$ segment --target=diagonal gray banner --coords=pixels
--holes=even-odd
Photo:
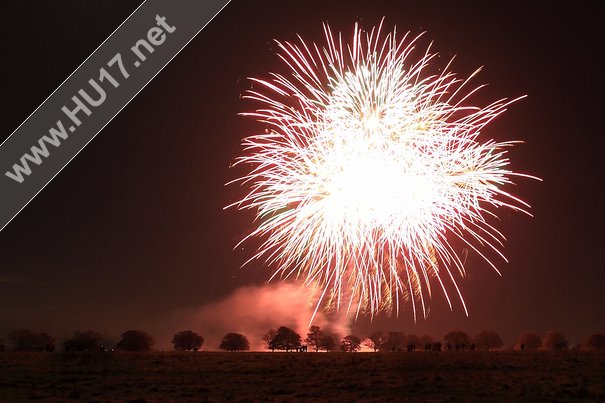
[[[146,0],[10,135],[0,146],[0,230],[4,228],[46,185],[135,96],[143,89],[145,85],[225,7],[230,0]]]

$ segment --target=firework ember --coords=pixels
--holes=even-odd
[[[260,104],[255,112],[245,113],[266,125],[267,131],[243,139],[244,153],[236,162],[250,168],[248,174],[236,181],[250,188],[248,194],[232,206],[257,211],[257,225],[248,237],[259,237],[263,243],[252,259],[263,259],[276,270],[274,276],[301,278],[318,292],[319,306],[338,309],[344,306],[351,313],[399,312],[400,306],[409,305],[415,315],[427,315],[432,288],[441,289],[452,309],[449,288],[453,289],[467,311],[457,280],[465,274],[463,254],[470,250],[482,257],[497,271],[496,267],[480,249],[490,248],[506,260],[500,250],[504,236],[487,221],[497,207],[505,207],[527,213],[528,205],[503,189],[514,176],[526,176],[509,171],[505,148],[515,143],[480,139],[483,128],[516,100],[501,99],[483,107],[470,105],[470,97],[481,87],[471,87],[468,82],[479,70],[466,79],[457,78],[450,70],[450,63],[437,69],[432,65],[437,59],[430,49],[419,50],[420,37],[397,37],[396,31],[383,35],[380,27],[365,32],[356,25],[351,42],[347,44],[325,24],[326,45],[278,42],[280,59],[288,66],[289,74],[272,74],[269,80],[252,79],[254,88],[246,96]]]

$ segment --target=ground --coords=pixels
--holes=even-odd
[[[92,354],[64,353],[0,353],[0,402],[77,400],[89,402],[121,401],[125,402],[250,401],[552,401],[605,401],[605,353],[575,352],[506,352],[379,353],[275,353],[252,352],[236,353],[208,352],[96,353]]]

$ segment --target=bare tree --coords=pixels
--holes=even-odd
[[[204,343],[204,338],[195,332],[188,330],[183,330],[185,331],[178,332],[174,335],[171,341],[175,349],[181,351],[198,351]]]
[[[357,336],[351,335],[349,335],[344,337],[341,341],[340,346],[341,350],[345,352],[356,352],[360,350],[361,346],[361,341]]]
[[[518,339],[518,344],[520,349],[527,350],[535,350],[539,349],[542,345],[542,340],[539,334],[531,331],[523,331],[520,335]]]
[[[314,325],[309,328],[309,331],[306,338],[305,337],[305,342],[310,346],[317,352],[318,352],[321,346],[321,341],[324,336],[324,333],[319,326]]]
[[[100,351],[102,344],[102,336],[97,332],[89,330],[90,331],[76,331],[71,338],[67,339],[63,344],[64,350],[70,352],[85,352]]]
[[[365,339],[363,344],[368,347],[373,349],[374,351],[375,352],[381,349],[386,339],[382,332],[380,331],[375,331],[366,339]]]
[[[219,347],[220,349],[232,352],[249,350],[249,343],[248,339],[244,335],[237,333],[227,333],[222,340]]]
[[[273,328],[274,329],[271,329],[266,333],[262,336],[262,341],[266,348],[271,350],[274,352],[276,347],[274,341],[277,335],[277,330]]]
[[[605,334],[593,334],[586,339],[584,343],[584,348],[588,350],[595,350],[600,351],[605,350]]]
[[[474,336],[473,340],[479,350],[487,350],[498,349],[503,346],[503,341],[497,333],[493,331],[483,331]]]
[[[124,351],[141,352],[149,351],[155,343],[155,341],[153,337],[147,333],[141,330],[129,330],[121,334],[121,339],[116,346],[116,348]]]
[[[548,350],[562,350],[568,348],[568,341],[562,332],[552,330],[545,333],[542,342],[543,347]]]

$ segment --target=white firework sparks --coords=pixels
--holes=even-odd
[[[505,237],[485,220],[499,206],[527,212],[528,204],[503,190],[516,173],[509,171],[505,148],[515,142],[480,141],[479,136],[483,128],[516,100],[501,99],[483,107],[469,105],[469,97],[482,86],[470,88],[469,81],[478,71],[463,81],[449,70],[449,63],[436,74],[427,73],[436,55],[418,50],[419,37],[411,38],[409,33],[398,39],[395,31],[383,36],[380,27],[366,32],[355,26],[352,43],[345,45],[340,34],[336,38],[325,24],[326,45],[279,42],[280,56],[291,72],[287,75],[273,74],[269,80],[251,79],[261,89],[248,91],[247,97],[262,105],[253,113],[244,113],[269,126],[269,131],[244,138],[244,155],[236,162],[250,167],[249,173],[236,181],[249,186],[250,192],[234,205],[241,209],[254,209],[257,213],[257,226],[248,237],[258,237],[264,241],[254,259],[262,258],[275,268],[275,275],[300,277],[320,291],[321,305],[338,308],[344,304],[353,313],[398,310],[403,301],[410,304],[416,317],[419,310],[426,317],[432,282],[438,283],[452,308],[447,284],[451,284],[467,312],[456,278],[464,275],[464,265],[449,240],[460,240],[496,268],[477,247],[488,247],[505,259],[499,249]]]

